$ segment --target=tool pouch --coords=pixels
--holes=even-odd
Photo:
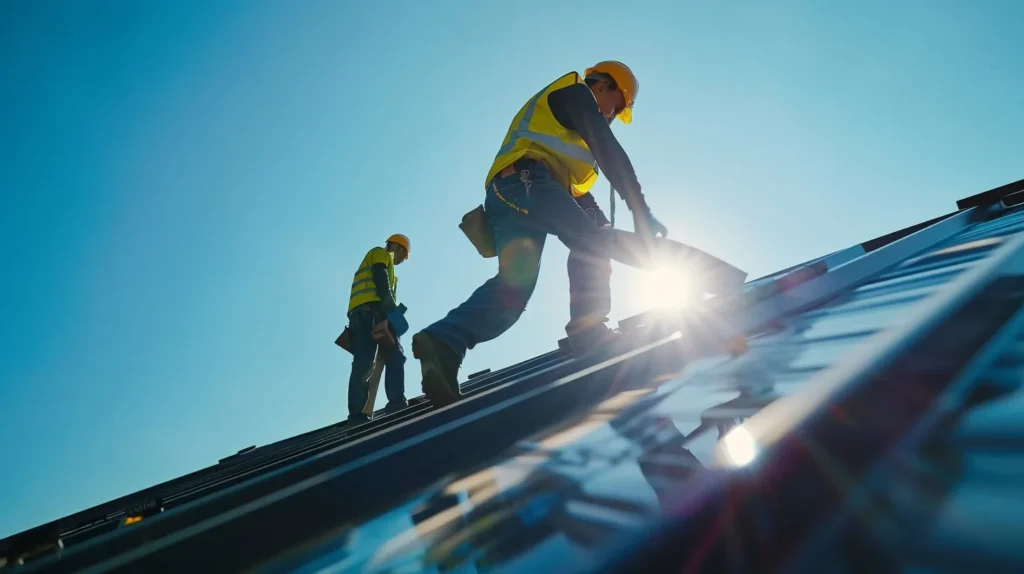
[[[347,351],[351,353],[352,352],[351,341],[351,334],[350,329],[347,325],[342,333],[336,338],[335,344]]]
[[[485,212],[481,204],[474,209],[464,215],[459,227],[483,258],[494,258],[497,254],[493,237],[493,233],[487,223]]]

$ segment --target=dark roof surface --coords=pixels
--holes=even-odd
[[[1018,394],[1017,309],[1024,293],[1015,282],[1024,216],[1008,198],[1014,184],[970,198],[970,207],[748,283],[742,299],[708,301],[707,307],[677,315],[650,313],[619,322],[634,344],[607,356],[573,359],[561,349],[463,383],[468,400],[436,411],[420,396],[406,410],[351,429],[339,424],[231,456],[208,468],[0,541],[9,565],[32,549],[41,555],[16,569],[181,570],[202,557],[204,569],[312,570],[328,565],[341,571],[519,570],[550,564],[587,570],[609,565],[637,572],[644,560],[705,560],[704,565],[779,563],[804,565],[853,557],[824,550],[849,539],[855,513],[893,484],[934,493],[934,500],[908,502],[907,519],[928,525],[927,551],[899,553],[874,539],[892,533],[860,527],[856,543],[871,550],[864,559],[932,562],[939,555],[991,566],[1017,565],[1020,554],[979,531],[965,532],[962,519],[995,480],[1009,497],[1018,471],[964,472],[963,463],[994,465],[984,452],[1024,446]],[[925,439],[970,408],[966,422],[938,448]],[[997,493],[991,515],[1010,522],[1024,515]],[[924,477],[893,465],[896,460],[920,461],[939,470]],[[736,333],[750,335],[749,350],[735,357],[725,351]],[[727,541],[742,551],[723,552]],[[759,520],[774,534],[758,531]]]

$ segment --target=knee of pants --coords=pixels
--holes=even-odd
[[[613,246],[614,235],[609,232],[609,228],[594,227],[582,233],[571,234],[567,233],[559,235],[559,239],[570,249],[570,253],[574,253],[578,256],[587,256],[598,259],[610,259]]]
[[[353,355],[351,377],[353,379],[366,374],[371,369],[373,362],[373,354],[362,352]]]
[[[368,369],[353,369],[349,379],[349,392],[365,392],[367,385],[367,380],[370,374],[370,370]]]
[[[585,276],[592,279],[597,279],[610,278],[612,270],[610,259],[597,255],[575,251],[571,251],[567,263],[568,270],[571,275]]]
[[[534,274],[533,277],[518,283],[513,283],[503,280],[498,291],[498,295],[501,306],[501,315],[507,322],[514,323],[523,314],[536,286],[537,277]]]
[[[532,250],[523,250],[529,252],[520,257],[511,257],[505,261],[501,261],[498,274],[494,280],[497,284],[496,289],[499,300],[504,310],[511,313],[521,314],[525,308],[535,289],[539,275],[539,259],[535,258]]]

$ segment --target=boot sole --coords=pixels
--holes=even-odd
[[[585,359],[598,357],[605,358],[609,358],[629,351],[639,346],[641,342],[631,335],[618,334],[604,341],[594,344],[587,345],[577,350],[573,348],[570,341],[570,354],[576,359]]]
[[[422,385],[423,390],[429,400],[437,409],[457,402],[459,398],[451,390],[441,370],[437,364],[437,358],[438,354],[433,344],[429,339],[418,335],[413,337],[412,342],[413,357],[420,361],[423,380]]]

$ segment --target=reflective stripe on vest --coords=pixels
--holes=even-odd
[[[546,146],[557,153],[578,161],[592,164],[596,161],[590,149],[565,142],[553,135],[529,130],[529,125],[533,117],[537,102],[542,95],[548,91],[549,85],[532,97],[527,106],[526,111],[518,124],[517,129],[511,132],[511,137],[508,143],[502,146],[495,157],[499,157],[512,151],[518,140],[523,137]]]
[[[349,311],[361,305],[381,300],[376,291],[376,285],[373,279],[372,269],[375,264],[386,264],[390,290],[393,298],[397,297],[397,278],[394,272],[393,255],[380,247],[375,247],[369,251],[362,261],[354,277],[350,294]]]
[[[570,72],[553,81],[529,99],[517,112],[493,161],[484,184],[488,187],[496,175],[523,157],[542,162],[554,180],[576,197],[586,194],[598,177],[598,173],[594,156],[578,133],[568,129],[557,121],[548,104],[546,96],[556,90],[584,82],[576,72]]]

